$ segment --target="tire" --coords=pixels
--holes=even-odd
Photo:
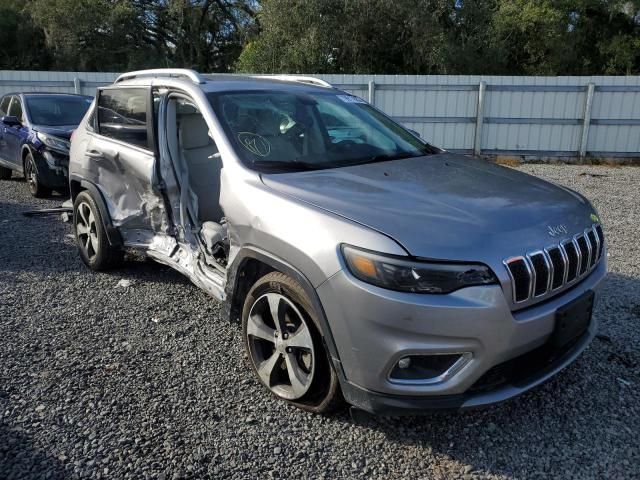
[[[102,271],[111,269],[118,266],[122,263],[124,252],[110,245],[106,234],[102,217],[95,201],[89,192],[83,191],[76,196],[73,208],[73,221],[76,243],[82,260],[92,271]]]
[[[0,180],[7,180],[11,179],[12,174],[12,170],[8,168],[0,166]]]
[[[24,160],[24,176],[27,182],[30,192],[34,197],[39,198],[47,197],[51,195],[51,189],[43,185],[34,159],[32,153],[28,152]]]
[[[320,332],[316,315],[309,299],[301,286],[291,278],[279,272],[271,272],[257,281],[250,290],[244,302],[242,317],[244,343],[250,365],[258,380],[277,397],[303,410],[314,413],[327,413],[341,406],[343,402],[337,375],[331,363]],[[272,305],[276,307],[278,322],[274,320]]]

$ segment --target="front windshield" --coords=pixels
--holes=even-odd
[[[40,95],[35,96],[26,96],[26,103],[30,119],[33,124],[48,126],[67,126],[78,125],[84,116],[92,101],[91,97],[51,95],[53,96]]]
[[[275,91],[216,93],[209,94],[209,99],[217,116],[241,159],[250,167],[259,170],[267,169],[296,170],[329,168],[421,156],[434,153],[434,149],[358,97],[339,92],[297,93]]]

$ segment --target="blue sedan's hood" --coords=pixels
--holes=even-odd
[[[374,229],[396,240],[413,256],[454,260],[476,260],[494,264],[508,256],[517,255],[558,242],[562,238],[549,235],[549,227],[565,225],[568,237],[592,225],[593,208],[583,197],[572,191],[512,169],[454,154],[444,153],[438,155],[325,170],[263,175],[263,183],[278,191]]]
[[[33,125],[32,128],[33,130],[37,131],[54,136],[69,140],[72,132],[77,128],[77,125],[51,126],[41,125]]]

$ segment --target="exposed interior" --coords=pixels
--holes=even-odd
[[[217,264],[223,264],[226,256],[226,229],[224,225],[224,214],[220,205],[220,178],[222,167],[222,161],[215,143],[209,134],[209,130],[205,120],[194,104],[182,97],[170,97],[167,105],[166,118],[167,144],[180,190],[180,223],[184,226],[190,225],[198,234],[205,252],[209,257],[214,258]]]

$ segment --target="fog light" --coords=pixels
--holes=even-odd
[[[399,360],[397,366],[401,369],[408,369],[411,364],[411,358],[409,357],[405,357]]]
[[[389,377],[390,381],[396,383],[406,383],[413,384],[420,383],[425,384],[442,382],[453,376],[456,373],[473,358],[470,352],[463,353],[424,355],[413,355],[402,357],[396,364],[392,370]]]

